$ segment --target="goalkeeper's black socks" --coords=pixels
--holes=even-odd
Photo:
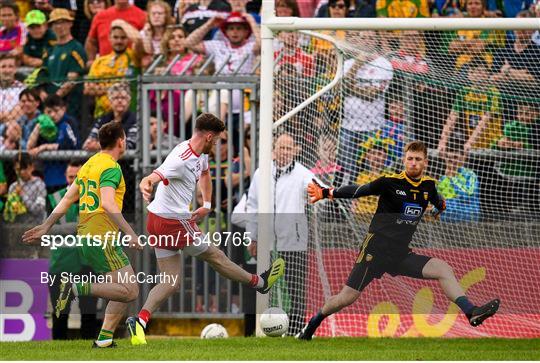
[[[455,302],[467,317],[468,318],[470,319],[473,310],[476,306],[470,302],[468,298],[465,296],[459,296],[455,301]]]
[[[315,316],[313,316],[310,320],[308,324],[304,333],[306,335],[310,337],[314,334],[316,330],[327,316],[322,313],[320,309]]]
[[[318,313],[311,318],[308,324],[304,327],[300,333],[296,335],[297,339],[306,340],[311,340],[316,330],[327,316],[327,315],[322,314],[321,310]]]
[[[317,329],[325,318],[328,316],[326,315],[324,315],[320,309],[317,314],[312,317],[309,323],[309,325],[314,327],[314,329]]]

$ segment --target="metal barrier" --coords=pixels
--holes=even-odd
[[[188,139],[194,130],[196,116],[202,112],[212,112],[226,121],[227,144],[217,143],[214,151],[210,157],[211,170],[213,182],[213,199],[214,211],[210,217],[206,217],[200,226],[203,233],[212,232],[219,233],[232,230],[231,217],[233,208],[248,187],[246,175],[252,175],[256,167],[256,150],[258,123],[257,109],[258,103],[258,76],[162,76],[146,75],[142,77],[141,96],[141,111],[140,156],[142,175],[149,175],[178,143]],[[163,305],[157,315],[180,315],[185,316],[205,314],[211,312],[226,316],[239,313],[242,305],[242,287],[222,278],[205,263],[199,261],[195,258],[181,254],[181,277],[180,291]],[[156,273],[155,258],[148,247],[137,259],[137,270],[149,273]],[[141,199],[136,210],[140,211],[140,222],[146,221],[146,209]],[[140,303],[142,304],[152,286],[145,283],[141,288]],[[229,243],[222,251],[233,259],[234,247]],[[250,165],[244,165],[245,155],[250,150]],[[239,175],[237,185],[233,187],[233,172]],[[195,195],[191,209],[197,209],[198,203]],[[250,124],[249,131],[245,132],[245,124]],[[145,231],[145,225],[139,225],[140,231]],[[239,170],[233,171],[233,165],[237,165]],[[226,147],[226,155],[222,148]],[[167,129],[167,134],[161,131]]]
[[[200,112],[213,112],[226,121],[228,138],[226,144],[217,144],[212,164],[215,212],[211,218],[207,218],[200,227],[204,231],[224,232],[232,229],[230,217],[236,201],[246,190],[249,184],[247,178],[239,177],[235,188],[227,187],[233,184],[232,164],[237,165],[236,176],[252,175],[256,167],[258,120],[258,77],[233,74],[226,76],[217,69],[213,76],[203,76],[201,71],[212,62],[210,57],[195,75],[168,76],[172,63],[165,69],[164,76],[151,75],[152,65],[146,74],[133,80],[131,93],[137,101],[132,109],[137,114],[138,141],[135,149],[128,150],[122,160],[123,173],[131,175],[126,180],[125,206],[128,205],[129,213],[125,218],[135,225],[137,233],[146,233],[146,207],[138,190],[139,181],[161,163],[178,143],[189,138],[194,128],[194,120]],[[181,290],[162,307],[159,314],[178,315],[207,314],[211,305],[222,315],[240,311],[233,308],[233,302],[241,308],[241,287],[219,277],[209,266],[190,257],[182,256]],[[96,151],[79,150],[41,151],[34,159],[41,161],[66,161],[75,160],[86,161]],[[153,254],[147,246],[142,253],[129,253],[135,270],[153,274],[156,268]],[[94,122],[92,114],[83,112],[88,106],[79,105],[80,118],[77,124],[79,136],[78,144],[81,148]],[[19,154],[25,150],[0,150],[0,159],[8,162],[16,160]],[[141,307],[152,285],[142,284],[137,308]],[[118,82],[118,78],[80,81],[84,83],[105,84]],[[86,105],[95,101],[97,96],[90,94],[82,97],[82,104]],[[153,135],[150,125],[152,113],[156,124]],[[251,158],[247,166],[243,162],[249,149]],[[230,245],[223,251],[230,256],[234,251]],[[0,229],[13,227],[1,220]],[[11,233],[13,243],[19,243],[16,234]],[[166,134],[162,131],[165,126],[171,131]],[[250,124],[249,131],[244,128],[244,124]],[[193,207],[198,205],[195,197]]]

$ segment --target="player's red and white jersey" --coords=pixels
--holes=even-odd
[[[187,219],[191,217],[189,207],[194,193],[196,189],[196,184],[202,172],[208,170],[208,155],[204,154],[198,155],[191,147],[188,140],[176,146],[167,157],[163,163],[153,172],[159,175],[162,181],[158,185],[154,199],[150,204],[147,209],[151,212],[164,218],[173,219]]]

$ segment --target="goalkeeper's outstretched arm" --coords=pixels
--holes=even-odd
[[[335,189],[333,188],[326,188],[322,186],[314,179],[308,186],[308,194],[311,203],[314,203],[322,199],[345,199],[358,198],[363,196],[376,195],[378,194],[378,188],[381,178],[380,178],[372,182],[364,185],[349,185],[340,187]]]

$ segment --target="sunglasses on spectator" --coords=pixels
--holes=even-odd
[[[345,4],[341,3],[332,3],[334,4],[330,4],[328,5],[332,8],[345,9]]]

